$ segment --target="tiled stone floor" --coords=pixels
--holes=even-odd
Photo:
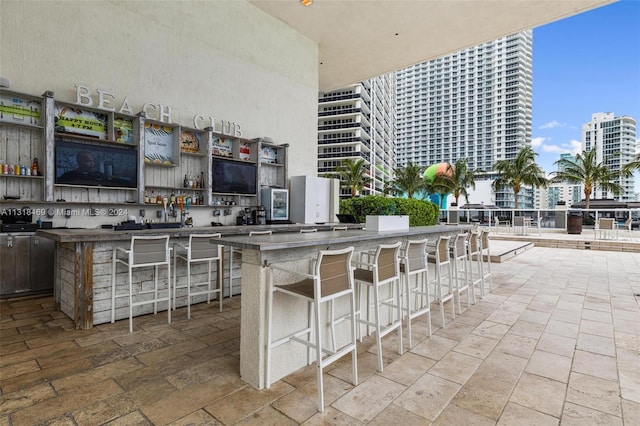
[[[401,356],[396,353],[395,333],[384,339],[385,372],[376,373],[375,347],[371,338],[359,346],[359,386],[350,385],[350,361],[344,358],[325,373],[325,413],[316,412],[314,366],[307,367],[275,383],[269,390],[256,391],[239,379],[239,331],[240,297],[225,301],[224,312],[218,313],[217,304],[196,306],[189,321],[184,308],[177,311],[172,324],[167,326],[165,314],[135,318],[135,333],[129,334],[127,320],[84,331],[74,330],[70,320],[55,309],[52,297],[7,301],[0,303],[0,425],[128,425],[141,424],[204,425],[231,424],[254,425],[427,425],[640,425],[640,306],[640,256],[636,253],[582,251],[567,249],[533,248],[503,263],[492,265],[494,290],[441,329],[438,311],[433,314],[434,336],[426,338],[426,322],[414,322],[414,347]]]

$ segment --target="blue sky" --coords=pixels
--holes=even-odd
[[[547,173],[555,170],[554,162],[559,159],[560,152],[581,152],[581,126],[590,120],[593,112],[611,112],[618,116],[625,115],[633,117],[638,123],[637,136],[640,137],[640,48],[640,0],[623,0],[618,2],[533,29],[533,90],[532,145],[538,154],[537,161]],[[636,192],[640,190],[637,177]]]

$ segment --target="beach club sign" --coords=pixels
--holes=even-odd
[[[118,97],[115,93],[97,88],[94,93],[90,87],[85,85],[73,85],[76,89],[76,104],[80,106],[96,108],[105,111],[123,114],[134,115],[128,96],[125,95],[123,99]],[[194,128],[199,130],[211,127],[215,132],[231,136],[241,137],[241,128],[239,124],[230,121],[217,119],[209,115],[196,114],[193,117],[192,123]],[[145,102],[142,107],[142,111],[145,113],[147,118],[168,124],[173,124],[173,107],[157,103],[149,102]]]

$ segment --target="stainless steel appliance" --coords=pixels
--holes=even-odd
[[[289,219],[289,193],[287,189],[271,188],[263,188],[261,191],[261,203],[265,208],[266,223],[288,223]]]

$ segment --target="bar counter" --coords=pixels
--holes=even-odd
[[[88,329],[96,325],[110,322],[111,294],[111,260],[114,247],[129,247],[132,235],[170,235],[170,245],[176,243],[187,244],[189,235],[219,233],[226,236],[233,235],[247,235],[251,231],[271,230],[275,232],[289,232],[298,233],[300,229],[314,227],[320,230],[331,230],[335,224],[328,225],[277,224],[273,225],[193,227],[173,228],[162,228],[138,230],[88,229],[41,229],[36,232],[37,236],[53,240],[56,245],[55,256],[54,297],[59,309],[74,320],[77,329]],[[116,312],[116,319],[128,318],[127,310],[118,308]],[[143,309],[137,309],[138,315],[148,313]],[[184,306],[184,296],[176,305]],[[363,225],[345,225],[351,228],[359,228]]]
[[[450,235],[471,229],[470,225],[440,225],[410,228],[406,230],[377,232],[358,229],[363,225],[351,225],[347,231],[331,231],[338,224],[316,225],[299,225],[232,226],[142,230],[138,231],[88,230],[41,230],[36,234],[56,241],[56,262],[55,297],[62,311],[74,319],[77,328],[90,328],[95,324],[104,323],[110,321],[111,263],[112,251],[115,246],[128,246],[132,235],[170,235],[172,242],[185,241],[191,233],[222,233],[219,244],[242,248],[241,276],[242,296],[240,358],[240,370],[242,379],[259,389],[264,387],[266,316],[266,307],[268,284],[268,264],[277,263],[290,268],[309,272],[309,259],[315,258],[319,250],[336,249],[353,246],[356,253],[374,248],[379,244],[423,238],[434,240],[441,235]],[[299,345],[282,345],[283,350],[273,353],[272,378],[276,380],[306,365],[306,350]],[[306,320],[306,306],[277,296],[274,300],[274,332],[287,329]],[[273,230],[273,235],[247,236],[250,230]],[[300,228],[318,228],[318,233],[299,233]],[[124,308],[116,318],[126,318]]]

